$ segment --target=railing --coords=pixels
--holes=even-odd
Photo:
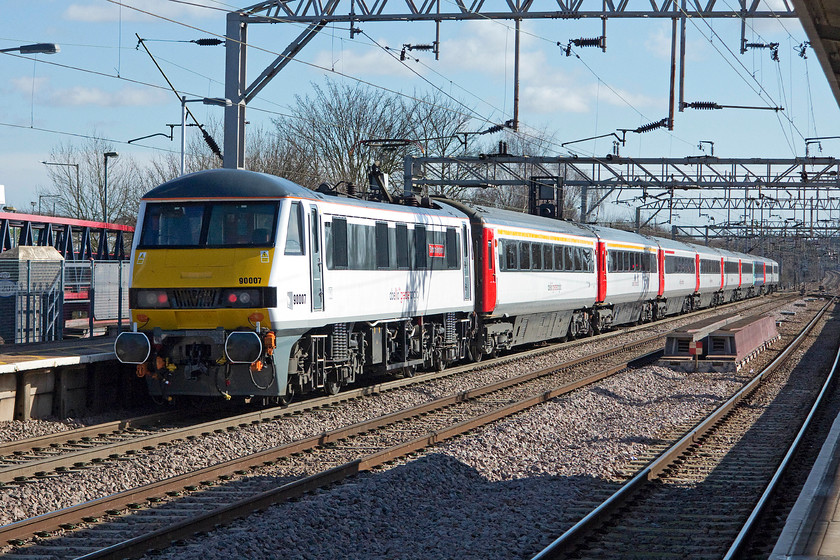
[[[6,344],[60,340],[63,336],[63,283],[64,261],[23,261],[8,259],[0,261],[0,339]]]
[[[59,260],[51,261],[0,259],[0,344],[16,344],[62,340],[67,326],[75,326],[93,336],[96,327],[104,324],[116,324],[120,329],[129,316],[128,298],[129,264],[125,261],[96,261],[76,262]]]

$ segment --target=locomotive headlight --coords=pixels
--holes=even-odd
[[[261,293],[259,289],[228,289],[223,291],[221,299],[223,305],[227,307],[257,307],[261,306]]]
[[[259,359],[262,352],[262,342],[259,336],[255,332],[249,331],[237,331],[229,334],[225,343],[225,353],[228,360],[232,363],[252,363]]]
[[[117,338],[114,344],[114,350],[117,358],[121,363],[142,364],[147,360],[150,353],[150,343],[145,334],[138,332],[123,332]]]
[[[170,307],[169,297],[165,290],[151,290],[141,289],[137,291],[136,296],[137,308],[166,308]]]

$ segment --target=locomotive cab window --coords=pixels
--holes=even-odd
[[[204,212],[204,204],[148,204],[146,211],[141,238],[141,246],[148,247],[186,247],[199,245]]]
[[[210,208],[210,212],[207,239],[207,246],[219,247],[242,246],[270,246],[274,244],[275,205],[268,203],[244,203],[242,204],[222,204],[214,205]]]
[[[139,243],[140,248],[173,247],[187,248],[210,247],[266,247],[274,245],[278,205],[270,202],[262,203],[230,202],[232,203],[205,203],[185,204],[163,203],[147,205]]]
[[[302,208],[300,202],[293,202],[290,206],[287,230],[286,242],[284,251],[286,255],[300,255],[304,254],[303,243],[303,227]]]

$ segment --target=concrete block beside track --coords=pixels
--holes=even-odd
[[[14,419],[16,391],[17,385],[17,379],[15,375],[7,374],[5,375],[0,375],[0,421],[9,421]]]

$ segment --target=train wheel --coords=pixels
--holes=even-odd
[[[474,342],[470,342],[468,346],[469,358],[472,362],[479,363],[483,358],[483,350],[481,345],[476,341],[472,341]]]
[[[331,373],[327,375],[327,379],[325,385],[325,392],[329,395],[335,395],[339,393],[341,389],[342,384],[338,379],[336,373]]]
[[[445,370],[447,364],[444,358],[443,350],[439,350],[435,352],[433,360],[434,369],[438,372],[441,372]]]
[[[416,375],[416,370],[414,366],[407,366],[402,368],[402,376],[405,378],[412,378]]]
[[[294,385],[290,382],[289,382],[286,389],[286,394],[281,396],[277,397],[279,405],[285,407],[289,405],[292,401],[294,399],[295,393]]]

